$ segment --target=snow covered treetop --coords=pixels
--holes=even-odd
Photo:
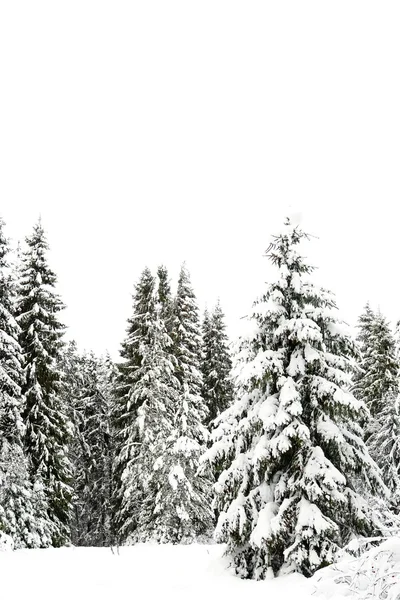
[[[298,225],[294,225],[290,219],[286,217],[284,227],[278,235],[273,236],[273,240],[265,254],[271,259],[272,263],[276,265],[280,268],[284,263],[298,272],[310,273],[314,268],[305,264],[303,258],[295,248],[304,239],[308,240],[311,236],[300,229]]]

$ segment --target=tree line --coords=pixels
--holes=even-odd
[[[0,363],[1,367],[0,414],[0,532],[11,537],[16,548],[36,548],[69,544],[102,546],[150,539],[174,542],[188,541],[212,534],[214,516],[211,507],[211,475],[198,475],[199,460],[208,444],[210,422],[232,402],[233,388],[229,377],[231,364],[223,313],[219,304],[200,322],[199,312],[187,267],[181,269],[176,294],[172,294],[167,269],[161,265],[154,276],[146,267],[137,282],[133,296],[133,309],[121,347],[121,361],[115,365],[109,356],[97,357],[92,353],[80,353],[76,342],[63,342],[65,330],[60,316],[64,306],[56,291],[56,276],[48,264],[48,245],[42,225],[38,223],[26,241],[26,249],[13,268],[9,261],[10,250],[2,221],[0,227]]]
[[[259,579],[296,570],[308,576],[334,560],[337,552],[356,536],[382,536],[399,529],[399,325],[394,334],[384,316],[367,305],[358,321],[359,335],[355,341],[348,327],[340,320],[333,294],[313,283],[313,269],[301,253],[309,236],[288,219],[282,232],[273,237],[266,254],[277,274],[254,304],[248,319],[249,328],[231,351],[220,304],[201,318],[188,270],[183,264],[176,291],[172,292],[167,268],[161,265],[155,274],[145,268],[135,286],[132,307],[118,362],[79,351],[77,344],[63,342],[62,302],[56,291],[56,277],[48,264],[46,235],[40,222],[35,226],[20,260],[11,268],[3,222],[0,227],[0,532],[11,537],[16,548],[35,548],[71,544],[100,546],[148,541],[182,543],[211,538],[224,543],[236,572],[242,577]]]

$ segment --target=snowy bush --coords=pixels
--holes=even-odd
[[[361,600],[397,600],[400,596],[400,537],[387,538],[375,538],[353,539],[338,557],[338,562],[334,565],[321,570],[314,578],[317,586],[317,597],[337,597],[336,594]]]

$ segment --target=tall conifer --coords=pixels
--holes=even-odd
[[[201,343],[200,326],[196,299],[187,269],[183,266],[180,273],[177,292],[174,305],[173,340],[174,355],[177,362],[176,372],[180,387],[175,411],[174,426],[169,448],[175,481],[175,503],[180,507],[178,516],[180,523],[175,526],[179,540],[209,534],[212,522],[212,516],[209,508],[210,482],[207,476],[199,476],[198,471],[200,457],[204,451],[208,440],[208,432],[204,425],[208,415],[208,409],[201,394],[203,384],[200,364],[201,358]]]
[[[142,345],[143,357],[131,395],[133,402],[139,406],[136,418],[132,427],[137,445],[135,459],[129,462],[122,476],[124,482],[125,492],[122,508],[123,521],[122,534],[129,541],[146,541],[151,540],[160,542],[177,541],[176,520],[179,524],[178,514],[179,508],[173,493],[174,488],[171,484],[171,462],[167,450],[173,433],[175,412],[179,387],[179,383],[175,375],[175,361],[170,352],[171,340],[167,333],[164,321],[161,316],[163,306],[154,298],[155,309],[153,321],[149,325],[148,336]]]
[[[46,504],[39,482],[34,483],[30,480],[29,465],[23,449],[23,438],[25,431],[22,416],[24,401],[21,389],[23,382],[22,351],[18,340],[20,329],[13,315],[14,284],[8,260],[9,245],[4,233],[4,223],[0,218],[0,530],[11,537],[15,548],[27,547],[31,548],[48,546],[51,541],[51,528],[46,518]]]
[[[118,540],[122,541],[135,530],[137,524],[134,519],[127,516],[125,506],[127,490],[126,483],[123,474],[127,468],[136,458],[140,444],[137,434],[136,421],[141,404],[144,399],[134,393],[137,384],[141,377],[141,366],[155,314],[155,279],[150,270],[145,268],[135,288],[133,299],[133,313],[128,322],[125,339],[122,344],[121,351],[122,361],[117,365],[118,369],[115,386],[116,400],[113,412],[112,422],[115,435],[114,486],[113,529]]]
[[[204,462],[225,466],[215,486],[215,506],[220,514],[217,529],[217,539],[227,542],[227,551],[238,573],[245,578],[263,579],[269,571],[277,574],[293,569],[308,575],[334,560],[335,553],[355,535],[370,535],[379,532],[379,523],[363,494],[372,489],[385,490],[376,465],[370,457],[362,439],[362,431],[358,424],[366,412],[365,405],[349,392],[350,376],[355,348],[348,333],[335,314],[335,304],[330,294],[308,282],[312,269],[302,257],[298,245],[309,236],[287,221],[284,231],[273,239],[268,252],[269,259],[278,269],[277,277],[264,294],[254,305],[248,335],[242,339],[235,369],[238,392],[236,402],[216,420],[219,425],[213,434],[214,444],[205,455]]]
[[[387,396],[396,394],[398,390],[398,378],[399,366],[396,354],[395,340],[388,323],[385,318],[380,312],[375,314],[368,304],[358,322],[359,332],[358,339],[361,355],[360,368],[355,377],[354,393],[357,397],[365,402],[373,419],[385,408]]]
[[[203,380],[202,394],[207,406],[209,412],[208,417],[208,423],[210,423],[231,404],[233,396],[233,385],[230,377],[232,366],[228,343],[228,338],[225,332],[224,316],[219,301],[212,314],[205,313],[203,325],[202,361],[201,361]]]
[[[365,436],[368,448],[374,459],[381,468],[384,480],[391,492],[391,503],[397,510],[400,503],[400,447],[399,438],[400,434],[399,389],[399,364],[395,340],[388,322],[380,311],[374,313],[368,305],[359,319],[359,332],[358,339],[360,346],[360,366],[356,374],[356,383],[353,390],[356,396],[365,402],[370,412],[369,417],[365,424]]]
[[[65,307],[55,292],[56,276],[47,263],[48,243],[40,221],[34,228],[31,236],[26,239],[28,248],[23,257],[21,273],[20,294],[17,311],[19,324],[21,329],[20,341],[24,356],[25,377],[22,389],[26,399],[24,418],[26,428],[24,440],[28,457],[32,463],[33,475],[43,481],[45,493],[48,503],[48,516],[54,527],[52,543],[57,547],[70,541],[71,493],[71,468],[68,456],[68,443],[72,430],[66,409],[61,398],[61,374],[58,368],[58,362],[63,342],[64,327],[59,320],[59,313]]]

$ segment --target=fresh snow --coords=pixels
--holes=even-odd
[[[295,574],[261,582],[242,580],[229,571],[223,553],[224,545],[174,545],[138,544],[131,547],[123,547],[113,554],[109,548],[69,548],[38,550],[22,550],[0,553],[0,560],[2,577],[1,596],[5,600],[55,600],[128,600],[132,599],[195,600],[242,600],[247,597],[253,600],[264,600],[268,598],[312,600],[315,589],[313,582]]]
[[[233,574],[224,555],[225,545],[171,545],[143,544],[117,549],[76,547],[58,549],[3,551],[8,546],[0,544],[0,560],[2,579],[1,598],[5,600],[67,600],[133,600],[138,598],[172,600],[242,600],[247,597],[253,600],[316,600],[340,600],[351,598],[361,600],[399,599],[400,595],[399,571],[400,565],[400,538],[393,537],[379,545],[365,549],[355,540],[351,543],[338,563],[316,572],[309,580],[299,574],[283,575],[277,578],[263,581],[243,580]],[[304,504],[302,508],[302,524],[308,523],[311,515],[318,521],[319,517],[312,505],[308,506]],[[263,516],[260,512],[260,531],[253,532],[253,542],[260,542],[268,532],[264,530]],[[276,509],[272,502],[264,511],[274,514]]]

